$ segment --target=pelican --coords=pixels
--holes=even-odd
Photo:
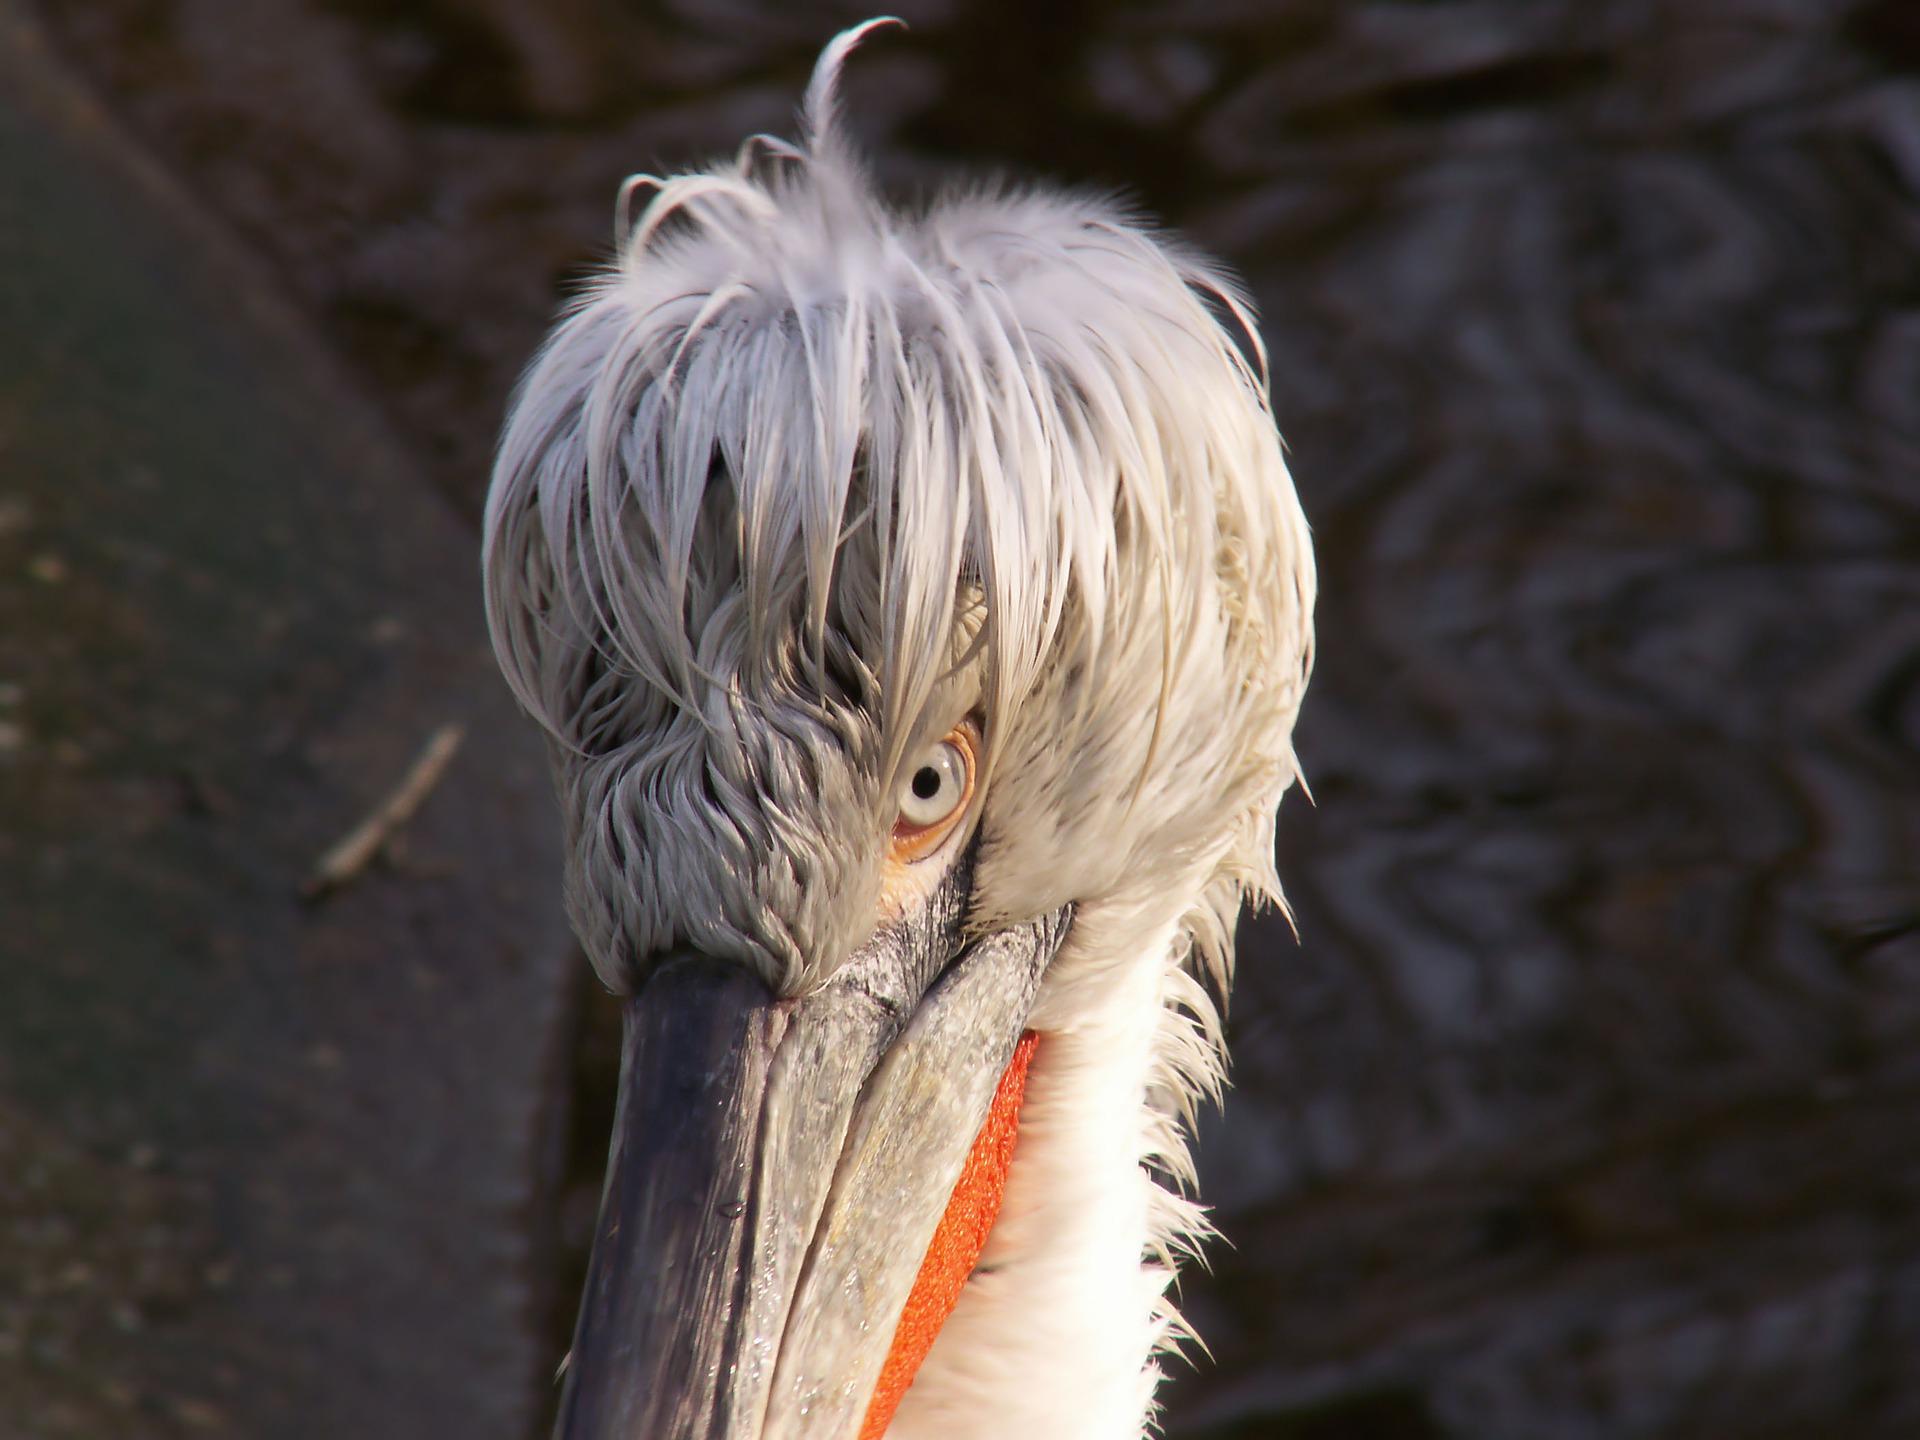
[[[555,1433],[570,1440],[838,1440],[1140,1436],[1152,1423],[1164,1358],[1189,1338],[1168,1289],[1207,1231],[1185,1139],[1197,1102],[1218,1095],[1234,919],[1245,902],[1281,902],[1273,857],[1275,809],[1298,771],[1290,734],[1312,662],[1310,543],[1269,406],[1264,352],[1247,299],[1224,271],[1107,198],[1001,186],[962,188],[909,213],[881,201],[837,120],[837,77],[874,21],[833,39],[806,89],[797,143],[758,136],[714,170],[627,182],[615,259],[558,320],[511,399],[485,513],[483,561],[488,618],[505,678],[547,737],[566,825],[568,914],[600,979],[626,999],[619,1115]]]

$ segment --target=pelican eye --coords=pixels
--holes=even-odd
[[[891,838],[890,854],[895,860],[911,862],[932,853],[954,828],[966,810],[974,789],[976,743],[970,727],[960,726],[919,754],[906,771],[897,797],[898,811]]]

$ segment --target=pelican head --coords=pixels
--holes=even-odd
[[[620,1112],[556,1433],[579,1440],[854,1440],[854,1436],[1135,1436],[1149,1422],[1161,1356],[1183,1336],[1167,1290],[1177,1263],[1204,1232],[1183,1135],[1194,1105],[1221,1081],[1217,1010],[1242,902],[1280,900],[1272,859],[1275,806],[1297,772],[1290,736],[1311,660],[1310,545],[1267,402],[1264,352],[1242,293],[1219,269],[1106,199],[1030,190],[968,189],[908,215],[879,201],[835,123],[835,77],[865,26],[830,44],[808,89],[799,144],[757,138],[715,171],[629,182],[616,260],[557,323],[512,400],[485,517],[488,616],[507,681],[548,737],[567,826],[569,914],[601,979],[626,999]]]

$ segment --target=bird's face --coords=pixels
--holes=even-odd
[[[560,1434],[580,1440],[846,1440],[878,1433],[966,1279],[1011,1165],[1022,1075],[1083,1024],[1089,998],[1146,972],[1138,1062],[1110,1067],[1123,1109],[1117,1185],[1142,1193],[1144,1164],[1179,1171],[1177,1116],[1215,1061],[1187,1011],[1208,1007],[1183,965],[1224,975],[1231,920],[1245,894],[1272,896],[1272,811],[1295,771],[1289,735],[1308,667],[1312,563],[1258,372],[1221,318],[1248,319],[1219,274],[1102,203],[1032,195],[972,196],[906,220],[879,207],[829,131],[830,82],[845,36],[810,94],[814,146],[769,180],[741,168],[664,182],[611,272],[557,328],[516,395],[489,495],[485,557],[490,622],[507,679],[550,736],[568,829],[569,910],[596,969],[627,1000],[620,1101],[595,1245],[561,1406]],[[1190,1213],[1139,1202],[1140,1234],[1115,1233],[1121,1265],[1178,1245],[1146,1218]],[[1167,1326],[1144,1312],[1130,1332],[1136,1377]]]
[[[853,1436],[865,1423],[937,1230],[1072,918],[1068,906],[988,929],[974,922],[979,730],[964,718],[908,757],[892,822],[865,844],[838,839],[803,798],[787,814],[794,831],[847,852],[879,852],[853,894],[869,897],[843,945],[799,993],[781,994],[739,958],[680,947],[655,957],[627,1004],[622,1093],[609,1173],[562,1409],[561,1433],[571,1436]],[[932,1339],[926,1327],[900,1341],[907,1351]],[[921,1286],[919,1308],[952,1303]]]
[[[755,683],[738,673],[712,676],[705,707],[635,705],[618,744],[560,761],[574,819],[571,850],[575,901],[616,913],[603,948],[627,997],[619,1111],[596,1241],[564,1392],[560,1434],[583,1437],[853,1436],[873,1413],[889,1357],[895,1397],[956,1291],[915,1284],[1073,916],[1067,890],[986,921],[981,862],[989,800],[1009,791],[988,779],[994,757],[984,715],[979,598],[955,607],[946,665],[899,743],[890,746],[879,678],[858,658],[878,643],[850,610],[856,591],[871,590],[873,554],[858,541],[846,546],[820,665],[795,656]],[[698,586],[702,593],[683,612],[698,630],[727,625],[735,598]],[[695,546],[707,558],[727,553],[739,519],[720,506]],[[933,1319],[895,1344],[909,1298]]]
[[[1154,775],[1156,705],[1115,686],[1085,688],[1092,656],[1049,666],[1011,713],[991,714],[983,596],[967,584],[951,614],[944,666],[893,745],[883,682],[860,658],[879,649],[849,597],[872,590],[877,555],[857,537],[844,545],[820,665],[806,663],[804,624],[787,634],[793,655],[768,675],[713,674],[702,706],[635,704],[616,745],[561,756],[575,909],[627,999],[620,1104],[593,1256],[563,1394],[560,1434],[570,1437],[876,1436],[972,1267],[1006,1172],[1014,1114],[982,1134],[996,1097],[1015,1096],[1048,980],[1071,971],[1075,930],[1152,933],[1177,918],[1230,831],[1225,772],[1187,808],[1149,794],[1165,825],[1118,824],[1133,783]],[[1204,686],[1158,738],[1163,763],[1190,768]],[[697,631],[727,624],[740,607],[726,596],[682,607]],[[722,509],[694,543],[701,556],[725,555],[739,526]],[[1141,662],[1119,643],[1108,666]]]

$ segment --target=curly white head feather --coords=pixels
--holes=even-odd
[[[997,919],[1071,898],[1092,921],[1106,900],[1131,913],[1146,894],[1217,914],[1196,938],[1223,967],[1226,925],[1244,892],[1278,898],[1269,856],[1273,808],[1295,771],[1289,736],[1311,659],[1312,554],[1265,396],[1264,352],[1244,297],[1222,271],[1106,198],[1013,189],[962,191],[910,215],[881,202],[835,126],[836,76],[867,25],[834,41],[808,89],[803,147],[755,137],[730,167],[629,183],[654,192],[607,270],[572,307],[522,380],[502,441],[484,525],[488,609],[503,667],[518,696],[554,739],[572,833],[571,905],[595,964],[618,987],[655,951],[680,941],[738,955],[783,991],[804,989],[870,918],[874,870],[902,755],[961,711],[977,711],[987,740],[978,899]]]

